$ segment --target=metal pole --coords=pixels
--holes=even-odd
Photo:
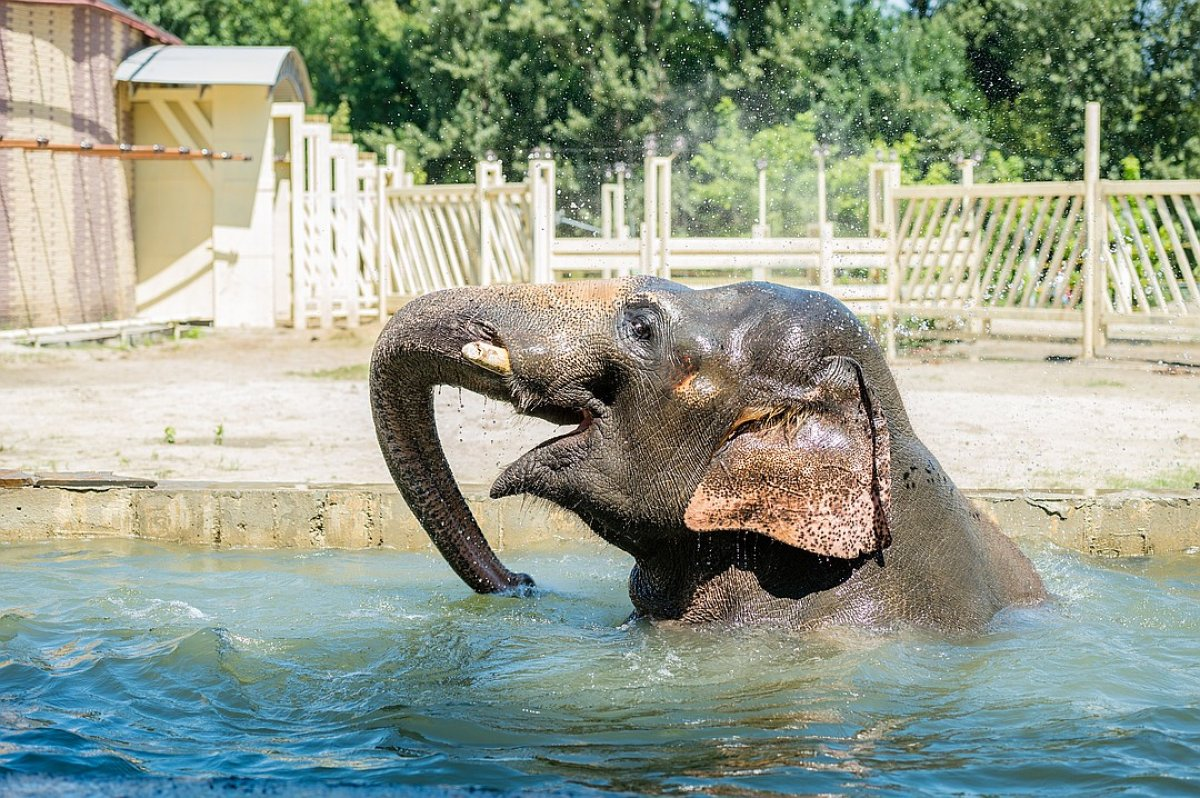
[[[1087,241],[1082,277],[1083,283],[1083,316],[1082,359],[1091,360],[1096,357],[1097,332],[1099,319],[1098,306],[1099,294],[1097,282],[1100,275],[1100,250],[1103,245],[1101,230],[1102,217],[1099,168],[1100,146],[1100,104],[1096,102],[1087,102],[1085,116],[1085,151],[1084,155],[1085,217]]]

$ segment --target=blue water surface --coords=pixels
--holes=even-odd
[[[1057,600],[1048,607],[1007,612],[984,634],[951,641],[919,632],[802,634],[771,629],[699,630],[626,623],[628,558],[602,549],[506,556],[509,565],[534,574],[545,591],[526,599],[473,596],[435,555],[386,551],[226,551],[99,540],[0,545],[0,791],[136,794],[223,790],[265,794],[407,791],[442,795],[449,787],[564,794],[954,794],[1045,795],[1048,791],[1149,795],[1200,794],[1200,555],[1104,562],[1045,546],[1030,552]]]

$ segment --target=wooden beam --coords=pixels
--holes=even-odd
[[[196,100],[192,99],[190,100],[180,100],[176,103],[183,111],[188,120],[198,133],[203,141],[208,142],[212,142],[214,138],[212,124],[202,113]]]
[[[166,147],[162,145],[100,144],[84,141],[77,143],[63,143],[51,142],[44,138],[30,139],[4,139],[0,136],[0,149],[16,149],[71,153],[83,156],[116,158],[124,160],[175,160],[216,161],[252,161],[252,155],[205,149],[194,150],[189,147]]]
[[[179,120],[163,100],[153,99],[148,102],[169,132],[175,138],[179,145],[191,149],[198,149]],[[213,178],[211,172],[199,163],[193,162],[193,166],[211,189],[213,186]]]

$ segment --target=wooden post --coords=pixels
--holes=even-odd
[[[306,312],[307,287],[305,276],[305,249],[307,242],[304,227],[305,216],[304,207],[306,164],[305,144],[302,127],[304,116],[304,107],[302,103],[275,104],[288,121],[288,165],[290,189],[290,232],[291,296],[292,302],[291,315],[293,328],[299,329],[307,325]]]
[[[615,184],[606,182],[601,185],[601,238],[610,239],[614,237],[613,222],[616,188]]]
[[[817,185],[819,249],[818,258],[818,279],[820,290],[831,293],[833,284],[832,245],[829,233],[827,217],[825,159],[830,150],[824,145],[818,145],[813,151],[817,164]]]
[[[657,182],[659,191],[657,206],[659,217],[658,227],[660,236],[659,245],[659,258],[656,270],[657,274],[665,279],[670,279],[669,250],[671,233],[672,201],[672,164],[673,156],[657,157],[659,173]]]
[[[625,214],[625,191],[626,165],[622,162],[615,164],[616,170],[616,188],[614,202],[613,220],[615,237],[620,240],[624,240],[629,237]]]
[[[1100,249],[1104,244],[1102,234],[1103,213],[1099,169],[1100,145],[1100,104],[1096,102],[1087,102],[1085,116],[1085,146],[1084,161],[1086,245],[1082,278],[1083,284],[1083,317],[1082,358],[1089,361],[1096,357],[1097,333],[1101,320],[1099,282],[1101,271]]]
[[[877,161],[869,164],[868,179],[868,236],[874,236],[879,235],[881,231],[886,235],[886,228],[883,224],[881,211],[882,179],[887,165],[880,161],[881,153],[877,152],[876,157]]]
[[[551,260],[555,229],[555,165],[550,149],[536,149],[530,154],[529,177],[532,205],[532,219],[531,230],[533,238],[532,257],[532,283],[550,283],[554,281]]]
[[[392,167],[380,166],[376,168],[376,259],[378,273],[378,296],[379,319],[382,323],[388,319],[388,301],[391,290],[391,267],[388,257],[387,238],[390,234],[388,219],[388,202],[387,189],[391,183],[394,173]]]
[[[889,163],[882,180],[882,220],[887,238],[887,251],[885,263],[888,291],[886,305],[886,328],[885,333],[887,357],[891,360],[897,359],[898,351],[896,340],[900,294],[899,248],[895,191],[900,185],[901,172],[899,163]]]
[[[643,244],[642,260],[643,272],[650,273],[656,267],[656,253],[658,241],[658,223],[659,215],[657,207],[659,196],[657,158],[652,140],[648,139],[644,161],[644,207],[642,236]]]
[[[758,178],[758,217],[757,222],[752,229],[752,238],[767,238],[770,234],[769,226],[767,222],[766,213],[766,170],[769,163],[765,157],[760,157],[755,162]],[[765,279],[765,275],[760,278],[757,267],[754,280]]]
[[[331,301],[341,295],[347,327],[359,327],[360,292],[358,285],[359,262],[357,218],[357,176],[358,150],[353,144],[338,138],[329,145],[331,176],[330,194],[332,211],[331,224],[333,235],[332,282]]]
[[[476,188],[476,200],[479,222],[478,261],[476,265],[474,277],[478,285],[491,285],[495,276],[493,239],[494,234],[490,200],[487,195],[487,189],[502,182],[502,166],[493,153],[488,152],[484,160],[477,162],[475,178]]]

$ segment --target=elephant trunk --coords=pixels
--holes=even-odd
[[[393,479],[408,504],[445,559],[469,587],[480,593],[510,591],[533,583],[529,576],[512,572],[501,563],[485,539],[453,477],[438,437],[433,406],[433,388],[438,385],[457,386],[509,402],[510,396],[503,378],[505,363],[486,363],[486,355],[504,352],[488,344],[496,334],[479,289],[462,288],[421,297],[398,311],[383,330],[373,355],[370,376],[370,395],[378,440]],[[481,344],[487,352],[479,354]]]

